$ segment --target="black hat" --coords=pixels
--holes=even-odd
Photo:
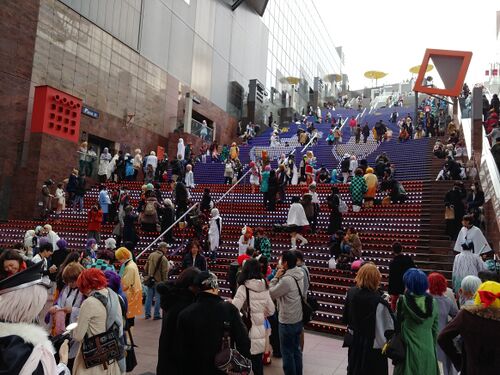
[[[47,285],[47,280],[43,278],[43,268],[45,262],[41,261],[20,272],[17,273],[0,281],[0,295],[8,293],[15,290],[25,288],[33,285],[40,284],[44,284],[44,286],[48,287],[51,285]]]

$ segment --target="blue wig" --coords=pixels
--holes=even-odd
[[[403,281],[408,291],[415,295],[424,295],[428,289],[428,279],[425,273],[418,269],[414,268],[410,268],[404,273],[403,277]]]

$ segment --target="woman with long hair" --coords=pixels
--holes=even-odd
[[[365,263],[358,271],[355,280],[357,286],[349,291],[344,308],[343,320],[352,331],[353,339],[349,347],[348,358],[348,375],[363,375],[367,374],[378,375],[388,375],[388,359],[382,354],[381,349],[385,343],[385,330],[394,330],[394,326],[388,303],[384,301],[378,289],[381,281],[381,275],[376,265],[372,263]]]
[[[202,271],[207,271],[207,264],[206,259],[201,253],[201,245],[197,239],[192,239],[188,244],[186,248],[186,254],[183,259],[182,266],[183,269],[186,269],[190,267],[195,267]]]
[[[266,347],[266,341],[267,333],[265,323],[265,318],[275,313],[275,308],[274,304],[270,296],[267,283],[261,271],[261,265],[257,259],[253,258],[245,261],[237,280],[239,286],[232,302],[248,318],[251,323],[251,327],[249,327],[249,335],[251,342],[251,353],[252,369],[255,375],[263,375],[263,357]]]

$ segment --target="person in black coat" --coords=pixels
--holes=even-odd
[[[66,191],[68,194],[68,199],[67,206],[73,205],[72,204],[78,184],[78,171],[74,168],[68,179],[68,182],[66,186]]]
[[[327,197],[327,203],[329,208],[331,209],[329,217],[328,233],[333,234],[337,232],[341,228],[342,222],[342,215],[339,210],[340,199],[339,196],[339,191],[337,187],[333,186],[331,191],[333,192]]]
[[[368,123],[366,122],[361,131],[361,132],[363,136],[363,142],[366,143],[367,143],[367,140],[370,134],[370,129]]]
[[[182,269],[186,269],[190,267],[195,267],[202,271],[207,271],[207,265],[206,258],[200,253],[201,247],[199,241],[195,239],[192,239],[186,248],[186,254],[183,259],[182,264]]]
[[[194,281],[200,272],[197,268],[191,267],[185,270],[179,275],[175,281],[169,281],[164,283],[160,283],[157,287],[161,300],[161,306],[163,311],[162,326],[159,340],[158,355],[158,359],[156,371],[157,375],[169,374],[170,375],[178,375],[182,373],[182,364],[180,360],[181,355],[178,344],[179,340],[179,334],[177,328],[178,315],[187,307],[195,302],[195,295],[198,289],[195,285]]]
[[[133,207],[130,205],[124,208],[125,214],[123,221],[124,223],[122,237],[123,242],[131,242],[135,247],[139,241],[139,237],[136,232],[135,225],[136,220],[137,221],[138,217],[133,211]]]
[[[395,311],[396,307],[396,303],[398,299],[399,295],[404,294],[405,288],[403,280],[403,276],[406,271],[410,268],[415,268],[414,262],[410,256],[402,254],[402,246],[399,242],[395,242],[392,246],[393,258],[389,265],[389,269],[388,292],[390,296],[391,308]]]
[[[174,223],[175,219],[175,212],[173,204],[171,200],[167,198],[163,202],[163,206],[159,210],[161,217],[161,231],[162,233]],[[166,233],[164,237],[164,241],[170,244],[174,243],[173,242],[173,229],[172,229]]]
[[[276,171],[271,169],[268,182],[268,201],[267,210],[270,211],[274,211],[275,209],[276,201],[276,197],[278,190],[278,180],[276,176]]]
[[[476,180],[471,186],[470,191],[467,197],[467,201],[468,211],[472,211],[484,205],[485,199],[484,193],[481,188],[480,184]]]
[[[455,241],[462,226],[461,221],[465,213],[465,209],[464,205],[463,200],[465,196],[465,190],[462,183],[455,183],[454,187],[446,193],[444,201],[446,207],[450,207],[454,209],[454,219],[446,219],[446,234],[453,240]]]
[[[181,182],[179,181],[175,183],[174,193],[176,208],[176,217],[179,218],[187,211],[189,202],[188,197],[188,192],[186,186]]]
[[[217,276],[210,272],[206,271],[197,275],[195,283],[200,291],[197,296],[195,302],[186,308],[179,314],[177,327],[179,340],[178,344],[181,355],[182,373],[188,375],[196,374],[211,375],[220,375],[224,374],[215,367],[214,360],[221,346],[222,337],[226,328],[230,336],[232,345],[246,358],[250,358],[250,341],[247,330],[241,319],[238,309],[230,303],[224,301],[219,295],[219,290]]]
[[[449,155],[445,164],[445,169],[449,171],[452,180],[459,180],[461,179],[460,175],[461,171],[461,169],[458,163],[450,156]]]

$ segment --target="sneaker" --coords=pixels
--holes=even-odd
[[[154,317],[153,320],[160,320],[163,318],[161,317]]]
[[[143,319],[147,320],[151,319],[151,316],[145,316],[145,318]]]

